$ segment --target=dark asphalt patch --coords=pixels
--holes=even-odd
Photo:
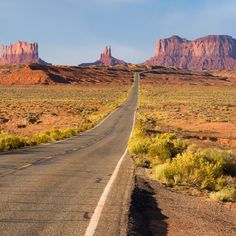
[[[99,183],[103,180],[101,178],[96,178],[96,183]]]
[[[85,212],[83,216],[84,219],[88,220],[92,217],[89,216],[89,212]]]

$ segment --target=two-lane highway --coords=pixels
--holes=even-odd
[[[137,104],[138,92],[138,75],[136,75],[134,86],[128,99],[123,105],[114,112],[97,127],[82,134],[60,142],[26,149],[22,149],[10,152],[0,154],[0,236],[30,236],[39,235],[46,236],[63,235],[67,236],[74,235],[84,235],[89,226],[91,228],[91,219],[102,195],[121,157],[126,150],[127,144],[132,128]]]

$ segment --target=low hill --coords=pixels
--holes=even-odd
[[[152,66],[154,67],[148,67],[151,68],[140,75],[144,79],[145,83],[156,84],[160,84],[183,85],[189,85],[218,86],[236,86],[236,77],[234,78],[236,71],[198,71],[194,70],[180,69],[173,67]]]
[[[232,71],[197,71],[180,69],[173,67],[152,66],[138,65],[131,65],[101,66],[88,66],[84,67],[72,66],[62,66],[46,65],[32,64],[30,65],[4,65],[0,66],[0,85],[44,85],[67,84],[83,84],[87,85],[92,84],[107,84],[111,83],[124,84],[131,84],[134,72],[140,72],[143,83],[162,84],[183,85],[181,84],[192,85],[206,85],[229,86],[236,85],[236,72]]]
[[[80,84],[111,83],[128,84],[133,75],[127,68],[120,69],[122,68],[96,67],[97,66],[83,67],[60,66],[46,65],[33,64],[31,65],[10,65],[0,66],[0,85],[42,85],[65,84]]]

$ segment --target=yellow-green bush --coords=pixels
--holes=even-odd
[[[51,142],[60,140],[71,137],[90,128],[91,128],[96,124],[94,123],[90,124],[86,124],[82,125],[78,128],[70,128],[63,130],[53,129],[55,130],[41,132],[30,137],[30,136],[23,137],[21,136],[10,134],[0,134],[0,151],[5,151],[19,148],[27,146],[32,146]]]
[[[234,188],[225,188],[217,192],[210,193],[210,197],[212,200],[219,201],[236,202],[236,189]]]
[[[204,151],[204,153],[207,159],[211,162],[216,163],[220,163],[222,166],[224,174],[229,175],[235,175],[236,171],[236,159],[231,152],[228,152],[217,149],[208,149]]]
[[[178,154],[183,152],[188,147],[188,143],[184,140],[177,139],[175,135],[171,134],[160,134],[149,136],[142,127],[142,123],[138,123],[131,138],[129,142],[129,151],[134,155],[134,159],[136,159],[138,164],[144,163],[146,167],[148,161],[149,165],[147,166],[152,166],[156,164],[164,163],[166,160],[170,160]]]
[[[175,135],[166,133],[164,134],[160,134],[156,135],[156,137],[151,139],[151,143],[148,151],[148,155],[152,156],[150,157],[155,157],[162,163],[173,158],[178,154],[183,152],[187,148],[188,144],[185,140],[181,140],[177,139]]]
[[[31,139],[30,137],[28,142],[30,146],[39,145],[37,144],[47,143],[53,140],[51,139],[50,135],[50,132],[49,131],[47,132],[40,132],[39,134],[33,135],[33,136]]]
[[[150,144],[150,139],[146,137],[146,136],[142,127],[141,121],[138,121],[136,125],[131,138],[129,141],[128,148],[129,148],[129,152],[135,155],[143,154],[148,152]]]
[[[156,132],[147,131],[147,126],[155,121],[146,118],[139,115],[139,119],[129,143],[129,150],[133,157],[134,162],[137,166],[141,166],[151,168],[152,177],[170,186],[180,185],[200,189],[205,189],[211,191],[217,191],[214,196],[218,196],[224,200],[231,199],[230,196],[229,191],[223,190],[232,186],[232,179],[231,175],[234,176],[236,172],[236,158],[229,152],[216,149],[199,149],[195,146],[189,145],[187,141],[182,139],[178,139],[175,135],[166,133],[162,134],[156,134]],[[227,195],[223,199],[222,195]]]
[[[195,186],[202,189],[214,190],[218,190],[224,188],[225,182],[223,176],[223,166],[221,163],[209,161],[203,152],[199,151],[195,153],[191,152],[186,152],[178,155],[174,158],[163,165],[159,166],[159,165],[155,166],[153,170],[154,174],[154,178],[158,179],[163,182],[169,185],[174,185],[181,184]]]
[[[149,149],[150,143],[148,139],[146,138],[139,137],[138,139],[134,139],[134,138],[129,141],[129,151],[134,154],[137,155],[147,153]]]
[[[2,151],[11,150],[15,148],[19,148],[25,146],[27,143],[27,139],[23,137],[16,135],[4,134],[0,134],[0,151]]]
[[[39,134],[34,135],[30,138],[28,143],[29,143],[30,146],[34,145],[38,145],[38,144],[51,142],[60,140],[71,137],[75,135],[80,132],[82,131],[78,129],[68,128],[70,129],[60,130],[53,130],[44,132],[40,132]]]

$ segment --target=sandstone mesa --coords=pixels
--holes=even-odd
[[[173,36],[169,38],[159,40],[156,45],[155,49],[155,53],[154,57],[146,61],[144,64],[148,65],[165,66],[174,66],[180,68],[196,70],[236,70],[236,40],[230,36],[224,35],[211,35],[191,41],[177,36]]]
[[[47,64],[47,63],[39,58],[38,47],[38,43],[30,43],[18,41],[17,42],[8,46],[2,46],[2,52],[0,60],[0,64],[4,65],[7,64],[30,64],[34,63],[41,64]]]
[[[125,61],[121,60],[118,59],[113,57],[111,51],[111,46],[106,46],[104,50],[101,54],[100,59],[92,63],[84,63],[79,65],[82,66],[87,66],[94,65],[109,66],[122,65],[126,65],[127,63]]]
[[[194,40],[189,40],[177,36],[173,36],[169,38],[159,40],[155,47],[154,57],[151,58],[144,63],[145,65],[158,66],[163,66],[168,67],[173,66],[179,68],[195,70],[236,70],[236,39],[230,36],[224,35],[210,35]],[[40,58],[38,51],[38,43],[30,43],[18,41],[17,42],[8,46],[2,46],[2,53],[0,59],[0,64],[4,65],[7,64],[48,64]],[[99,66],[104,66],[127,65],[127,63],[112,56],[111,47],[106,46],[104,50],[101,54],[100,59],[92,63],[84,63],[79,66],[88,66],[92,65]]]

